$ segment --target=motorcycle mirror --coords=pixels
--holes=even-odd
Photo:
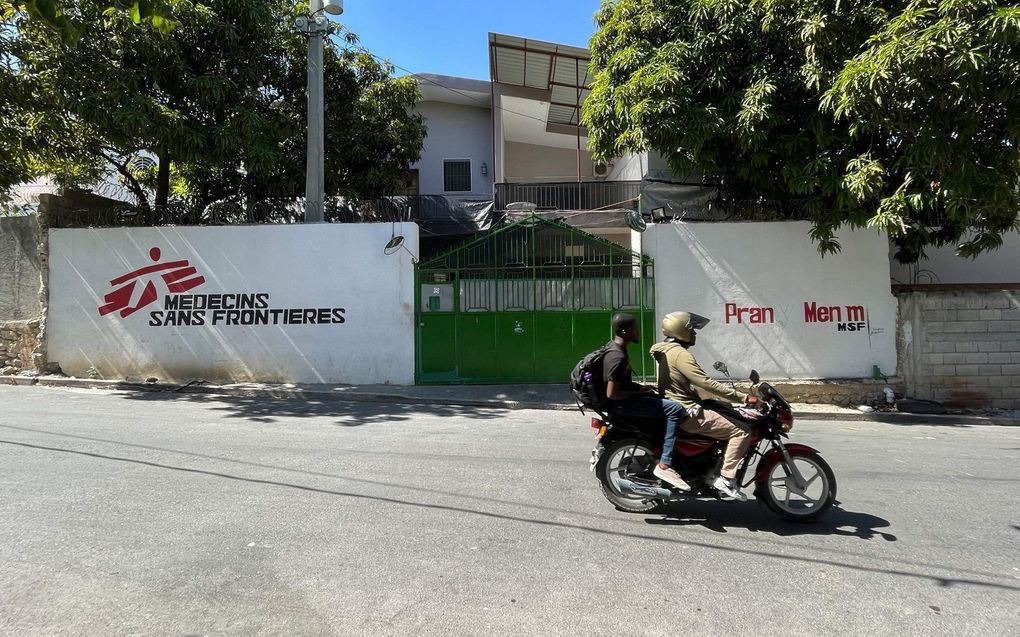
[[[726,364],[720,361],[716,361],[713,365],[713,368],[727,376],[729,376],[728,368],[727,368]]]
[[[755,370],[752,369],[750,375],[750,379],[752,383],[756,385],[760,381],[760,377],[759,373]]]

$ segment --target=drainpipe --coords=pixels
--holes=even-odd
[[[579,83],[579,60],[575,57],[575,86],[576,90],[575,101],[577,108],[576,139],[576,170],[578,186],[578,197],[577,204],[578,210],[582,208],[581,200],[582,196],[581,160],[580,137],[580,97],[581,91],[578,85]]]

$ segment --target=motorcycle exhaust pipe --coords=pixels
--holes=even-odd
[[[676,495],[672,492],[664,488],[636,483],[622,478],[618,482],[619,488],[625,493],[636,495],[653,497],[670,498]]]

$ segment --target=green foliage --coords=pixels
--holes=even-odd
[[[915,261],[929,245],[959,244],[959,253],[968,257],[1001,244],[1001,233],[1018,229],[1020,158],[1017,145],[1020,120],[1020,7],[990,0],[865,1],[861,0],[607,0],[597,16],[599,28],[591,43],[595,81],[583,114],[593,152],[600,157],[647,150],[659,151],[678,174],[700,173],[717,186],[723,202],[772,200],[788,215],[808,216],[816,225],[812,234],[823,253],[839,249],[835,233],[842,225],[878,227],[896,238],[901,261]]]
[[[34,21],[56,32],[66,45],[74,45],[80,37],[82,24],[81,17],[76,11],[76,3],[67,3],[62,0],[0,0],[0,17],[5,17],[16,12],[23,12]],[[100,5],[110,12],[120,11],[128,13],[135,24],[146,24],[163,33],[168,33],[176,24],[173,18],[168,0],[104,0]]]
[[[168,31],[137,25],[138,12],[114,10],[103,0],[75,3],[80,38],[70,47],[61,34],[45,24],[22,15],[6,20],[10,57],[16,61],[5,77],[27,94],[20,108],[29,116],[16,135],[4,136],[6,116],[0,122],[0,145],[6,137],[39,140],[22,154],[31,164],[18,170],[52,175],[64,186],[87,186],[112,164],[143,207],[180,200],[200,210],[217,202],[243,203],[277,197],[292,200],[303,196],[306,153],[306,39],[291,29],[299,9],[282,0],[164,0],[177,25]],[[419,157],[425,133],[423,119],[408,112],[420,96],[413,78],[392,79],[392,68],[367,54],[342,49],[330,40],[325,51],[326,194],[359,198],[391,193],[405,168]],[[140,167],[133,161],[146,156],[157,160],[153,168]],[[19,180],[0,173],[0,189]]]

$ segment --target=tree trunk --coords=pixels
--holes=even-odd
[[[168,202],[170,182],[170,160],[168,151],[159,155],[159,159],[155,199],[155,205],[157,209],[165,209]]]

